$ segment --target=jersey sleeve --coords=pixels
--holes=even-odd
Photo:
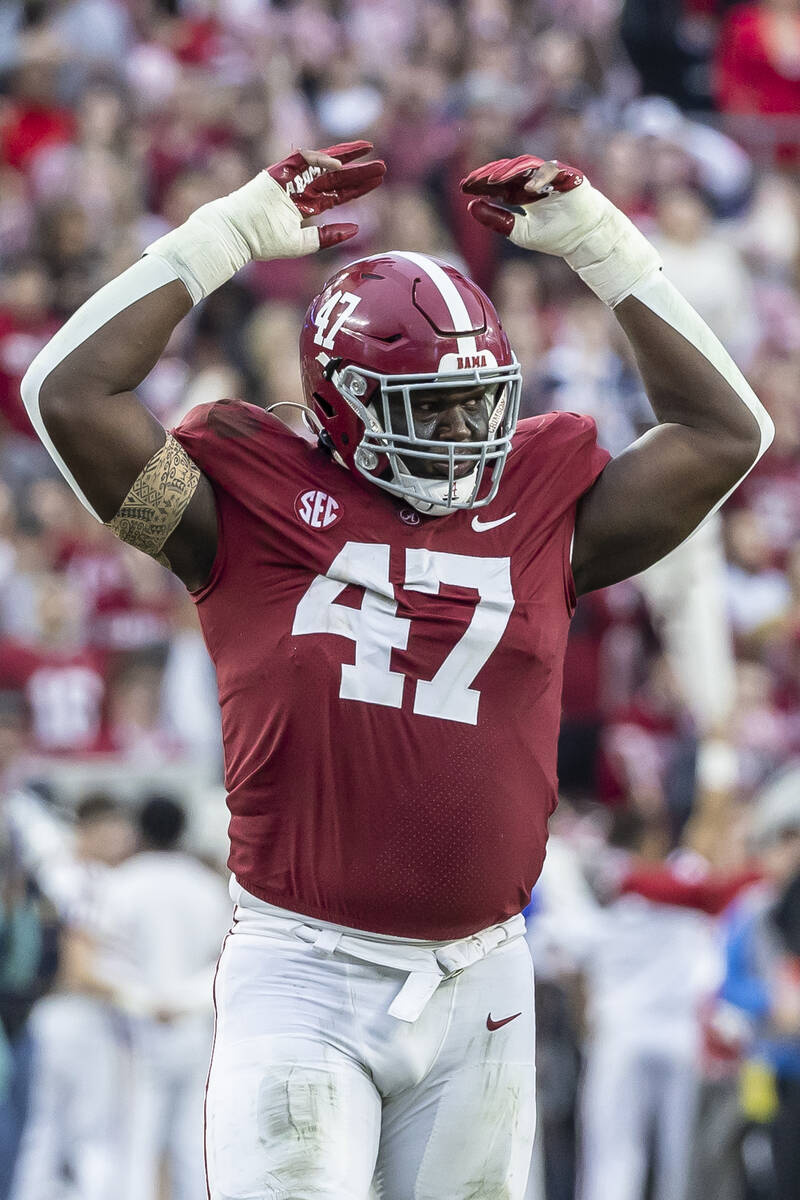
[[[274,460],[277,454],[268,449],[274,442],[284,440],[288,445],[299,440],[280,421],[254,405],[234,400],[221,400],[196,406],[171,432],[193,460],[216,485],[235,494],[250,483],[252,471],[264,469],[265,458]]]
[[[523,455],[528,476],[545,509],[544,516],[549,512],[555,517],[576,504],[577,500],[592,486],[610,460],[610,453],[598,445],[596,423],[592,417],[570,412],[554,412],[520,421],[512,452]]]
[[[218,543],[217,552],[209,579],[203,588],[191,593],[195,602],[200,602],[215,588],[231,563],[241,558],[252,538],[254,522],[259,525],[259,537],[269,539],[273,513],[271,499],[279,482],[279,465],[298,453],[301,440],[276,418],[255,406],[241,401],[221,400],[195,407],[171,433],[210,481],[215,495],[218,527]]]
[[[578,501],[597,479],[611,458],[610,454],[598,445],[596,423],[591,417],[569,412],[554,412],[519,422],[511,453],[517,458],[516,471],[522,477],[525,502],[529,520],[534,527],[547,532],[546,536],[555,540],[560,558],[566,608],[571,616],[577,601],[571,566],[571,551]]]

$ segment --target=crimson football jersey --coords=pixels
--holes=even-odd
[[[231,868],[242,887],[265,901],[312,917],[383,934],[438,940],[460,938],[517,913],[527,904],[544,856],[548,818],[556,802],[556,753],[565,644],[574,600],[569,558],[577,501],[608,463],[591,418],[556,412],[519,423],[498,495],[488,507],[428,518],[352,474],[257,407],[223,400],[194,409],[173,433],[213,483],[218,510],[219,548],[209,581],[194,597],[217,674],[230,808]]]

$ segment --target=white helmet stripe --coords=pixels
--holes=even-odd
[[[446,304],[452,320],[454,329],[469,329],[473,324],[462,297],[453,282],[443,269],[434,261],[426,256],[412,252],[396,251],[395,255],[411,261],[428,276],[438,289]],[[470,335],[457,337],[458,351],[460,356],[475,355],[477,350],[475,337]]]

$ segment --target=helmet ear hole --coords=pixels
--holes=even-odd
[[[335,410],[328,400],[327,400],[319,393],[315,391],[312,395],[314,399],[328,419],[335,417]]]

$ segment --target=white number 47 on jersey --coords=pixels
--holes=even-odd
[[[355,641],[355,664],[342,664],[339,698],[401,708],[406,676],[390,669],[392,649],[406,649],[412,621],[397,615],[397,604],[389,577],[390,545],[347,542],[325,575],[317,575],[298,604],[291,634],[332,633]],[[413,711],[418,714],[476,725],[481,692],[470,686],[501,640],[514,604],[509,558],[483,558],[419,549],[406,549],[405,588],[437,595],[442,583],[477,590],[479,598],[471,622],[431,680],[417,681]],[[334,603],[348,584],[366,589],[360,609]]]

